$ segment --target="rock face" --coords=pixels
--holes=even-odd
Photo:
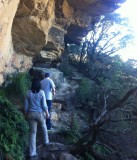
[[[19,53],[23,54],[27,54],[31,56],[35,56],[36,52],[37,54],[47,42],[48,38],[49,29],[51,28],[53,19],[54,19],[54,12],[55,8],[54,0],[34,0],[21,0],[15,17],[12,29],[13,41],[15,48],[15,50]]]
[[[1,61],[0,70],[0,82],[1,84],[4,80],[4,76],[3,75],[8,69],[10,73],[11,68],[10,70],[12,60],[13,50],[12,42],[11,31],[12,26],[14,17],[18,6],[19,0],[13,0],[15,1],[9,0],[3,0],[5,1],[0,1],[0,57]]]
[[[97,17],[103,14],[112,12],[118,8],[118,4],[123,2],[125,0],[76,0],[78,1],[70,0],[2,0],[0,3],[0,42],[0,55],[1,59],[0,74],[0,85],[4,80],[4,78],[7,73],[15,72],[17,70],[22,71],[23,67],[25,69],[29,68],[32,64],[32,58],[34,57],[39,61],[43,60],[45,62],[54,60],[60,58],[62,54],[64,46],[64,40],[66,46],[68,42],[69,43],[75,43],[79,45],[82,41],[82,37],[86,35],[88,31],[92,29],[92,24],[99,18]],[[16,60],[18,56],[19,60]]]

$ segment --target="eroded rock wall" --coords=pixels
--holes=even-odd
[[[12,72],[12,66],[11,68],[12,62],[12,57],[14,52],[13,50],[12,41],[11,30],[13,22],[14,16],[15,18],[15,13],[16,13],[19,2],[19,0],[3,0],[1,1],[0,2],[0,64],[0,85],[4,80],[4,76],[5,72]]]
[[[85,36],[92,28],[92,24],[97,20],[100,15],[112,12],[118,8],[118,4],[123,2],[125,0],[61,0],[1,0],[0,3],[0,54],[1,61],[0,70],[0,84],[4,81],[4,77],[7,73],[11,73],[17,71],[23,71],[27,69],[32,65],[32,61],[33,57],[40,60],[45,60],[45,62],[55,60],[61,57],[64,47],[64,38],[67,43],[75,43],[80,45],[83,36]]]
[[[55,3],[54,0],[21,0],[19,6],[18,10],[15,17],[12,30],[13,40],[16,52],[20,53],[21,54],[26,54],[31,56],[35,56],[47,42],[48,38],[48,34],[53,22],[52,22],[54,18]]]

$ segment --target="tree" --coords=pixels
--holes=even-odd
[[[132,158],[136,157],[136,142],[137,138],[136,133],[136,127],[137,127],[136,123],[133,122],[137,120],[137,116],[136,107],[137,101],[135,95],[134,95],[137,90],[137,86],[127,91],[127,87],[125,90],[123,88],[119,88],[119,90],[115,88],[112,89],[103,87],[95,86],[95,85],[92,81],[92,87],[90,87],[92,90],[90,101],[92,101],[91,105],[88,104],[90,103],[84,104],[84,111],[86,104],[89,108],[87,112],[92,111],[91,113],[92,121],[90,121],[89,127],[84,133],[82,137],[72,148],[72,153],[84,155],[87,152],[91,154],[95,159],[100,160],[123,160],[127,158]],[[98,147],[103,148],[102,151],[97,149],[100,148]],[[83,104],[83,99],[82,102]]]
[[[128,44],[132,42],[132,38],[133,38],[131,33],[132,33],[130,28],[128,25],[128,20],[124,18],[121,18],[119,14],[116,14],[112,13],[114,14],[110,14],[100,17],[99,21],[93,25],[92,29],[88,36],[88,39],[84,42],[87,43],[87,56],[89,56],[93,58],[97,58],[98,57],[102,54],[109,55],[111,55],[117,52],[121,49],[125,48]]]
[[[92,29],[89,33],[78,52],[78,50],[75,50],[73,44],[73,49],[70,44],[70,51],[72,48],[74,56],[73,57],[73,62],[75,58],[75,60],[79,66],[83,73],[88,73],[88,75],[92,76],[93,79],[97,79],[95,78],[98,77],[98,74],[95,74],[94,69],[102,67],[101,63],[103,63],[105,68],[105,64],[107,60],[107,59],[115,55],[122,49],[132,42],[133,38],[133,36],[131,33],[131,27],[128,26],[128,20],[124,18],[121,18],[119,14],[113,14],[115,13],[111,14],[110,14],[103,16],[100,17],[99,21],[93,24]],[[71,56],[72,58],[72,53]],[[100,75],[100,70],[99,73]]]
[[[94,24],[90,33],[89,39],[86,39],[82,46],[76,50],[73,49],[75,64],[80,67],[80,72],[89,79],[81,82],[76,95],[78,99],[81,106],[89,112],[91,113],[89,119],[89,126],[86,130],[81,138],[72,148],[72,153],[79,154],[84,157],[85,153],[92,155],[94,159],[101,160],[123,160],[136,157],[136,142],[137,140],[136,131],[137,124],[133,121],[137,120],[137,116],[136,107],[137,101],[136,96],[137,86],[136,88],[137,78],[135,65],[135,61],[129,61],[125,63],[121,60],[119,56],[114,55],[132,41],[132,37],[130,29],[125,27],[126,21],[125,19],[121,19],[118,14],[112,14],[110,15],[102,16],[98,22]]]
[[[122,61],[119,56],[100,56],[100,65],[96,61],[95,64],[94,73],[86,79],[82,80],[78,89],[76,96],[78,99],[77,103],[79,102],[81,107],[91,113],[89,119],[89,127],[84,133],[82,137],[72,148],[72,153],[77,154],[85,155],[87,152],[95,158],[93,159],[102,160],[123,160],[136,157],[136,145],[137,138],[136,134],[137,130],[136,131],[137,126],[135,122],[137,119],[137,113],[136,108],[137,100],[136,95],[137,87],[136,61],[130,60],[126,62]],[[100,83],[98,85],[97,80],[90,77],[95,74]],[[89,69],[89,73],[91,73]]]

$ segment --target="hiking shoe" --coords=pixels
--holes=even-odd
[[[55,131],[55,129],[51,127],[50,129],[47,129],[48,132],[53,131]]]

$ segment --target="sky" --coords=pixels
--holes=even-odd
[[[136,59],[137,61],[137,22],[136,24],[137,19],[136,15],[137,9],[137,1],[135,0],[125,0],[127,1],[122,4],[121,5],[121,6],[116,12],[120,13],[122,17],[127,17],[129,20],[130,25],[133,27],[133,31],[134,31],[133,35],[135,36],[135,42],[134,40],[135,45],[132,45],[126,48],[122,51],[120,52],[125,54],[121,54],[121,58],[125,61],[129,59]]]

